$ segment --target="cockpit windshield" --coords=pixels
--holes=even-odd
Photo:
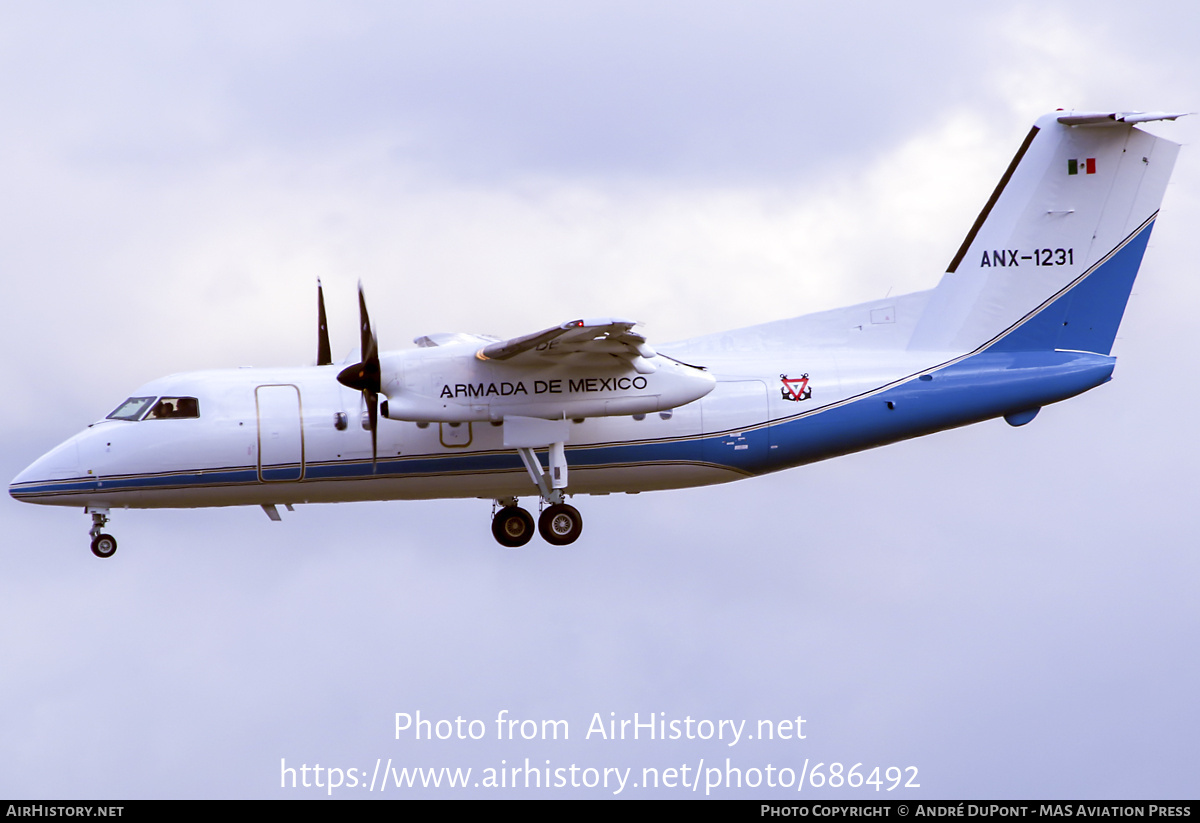
[[[138,420],[195,418],[199,418],[199,405],[196,397],[130,397],[117,408],[106,419],[134,421]]]
[[[122,420],[128,420],[132,421],[140,419],[145,412],[155,400],[155,397],[130,397],[121,404],[120,406],[107,416],[107,419]]]

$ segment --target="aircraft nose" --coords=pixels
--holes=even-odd
[[[77,441],[74,438],[65,442],[35,461],[14,478],[9,487],[10,496],[19,500],[27,499],[37,486],[50,481],[75,477],[80,474],[80,461]]]

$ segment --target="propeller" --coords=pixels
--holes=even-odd
[[[331,365],[332,361],[325,306],[321,281],[318,277],[318,345],[317,366]]]
[[[338,374],[337,379],[341,384],[349,388],[359,390],[368,409],[372,446],[372,458],[373,472],[377,459],[378,396],[381,390],[381,372],[377,341],[371,327],[361,282],[358,289],[360,316],[361,361],[344,369]]]

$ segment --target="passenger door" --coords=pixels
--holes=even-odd
[[[258,420],[258,435],[259,479],[263,482],[284,482],[302,480],[304,473],[304,443],[301,422],[301,401],[298,387],[290,385],[264,385],[256,388],[256,404]]]

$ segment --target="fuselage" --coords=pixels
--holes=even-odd
[[[502,418],[457,422],[379,420],[377,459],[373,460],[360,394],[337,383],[338,366],[223,370],[173,375],[142,386],[131,398],[147,405],[195,400],[195,415],[99,420],[31,465],[9,487],[14,498],[40,504],[114,508],[194,507],[462,497],[503,499],[538,494],[516,451],[504,445]],[[756,356],[708,354],[706,366],[716,385],[699,400],[650,412],[573,418],[566,443],[572,494],[635,492],[713,484],[778,470],[994,417],[1020,415],[1108,381],[1115,359],[1099,354],[1060,351],[959,354],[943,352],[809,350]],[[600,394],[598,384],[559,385],[564,402],[594,403]],[[533,380],[524,389],[535,400]]]

